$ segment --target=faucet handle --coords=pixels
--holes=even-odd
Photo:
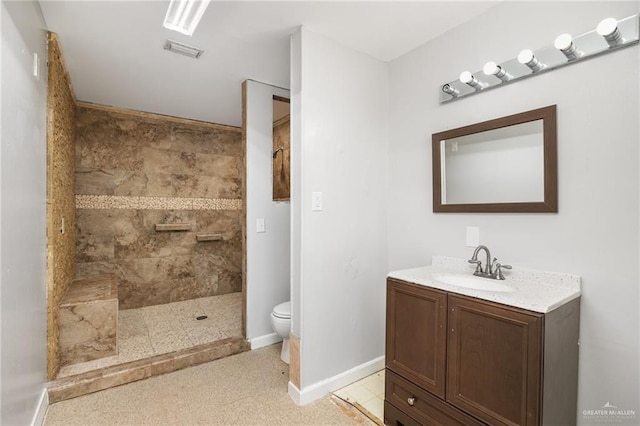
[[[496,265],[495,274],[498,280],[505,280],[505,278],[502,272],[502,269],[508,269],[508,270],[512,269],[512,266],[510,265],[503,265],[498,262],[496,262]]]
[[[477,265],[476,266],[476,268],[474,274],[479,274],[483,272],[482,267],[481,261],[476,259],[472,259],[474,258],[468,260],[468,263]]]

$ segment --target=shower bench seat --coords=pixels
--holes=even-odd
[[[74,280],[63,297],[59,311],[59,342],[61,361],[61,365],[69,365],[105,357],[117,355],[118,301],[117,281],[114,274],[103,274]]]

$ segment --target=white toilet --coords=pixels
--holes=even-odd
[[[283,340],[281,355],[281,360],[288,364],[289,364],[289,336],[291,328],[291,302],[288,301],[275,306],[271,314],[271,324],[273,329]]]

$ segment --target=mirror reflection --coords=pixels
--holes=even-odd
[[[544,201],[544,163],[543,120],[538,120],[530,122],[444,140],[441,145],[442,163],[442,204],[496,203]]]

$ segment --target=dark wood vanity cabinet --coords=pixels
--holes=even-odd
[[[447,393],[447,400],[457,407],[490,424],[503,425],[539,425],[539,415],[541,388],[541,366],[543,314],[528,313],[512,308],[507,308],[461,296],[449,295],[448,310]]]
[[[385,406],[384,422],[388,425],[518,425],[575,424],[577,397],[577,351],[579,298],[546,315],[451,293],[389,278],[387,286],[386,363]],[[548,378],[543,369],[550,369]]]
[[[424,389],[442,398],[445,396],[445,385],[447,293],[422,287],[390,281],[388,285],[387,301],[386,366],[400,376],[420,385]]]

